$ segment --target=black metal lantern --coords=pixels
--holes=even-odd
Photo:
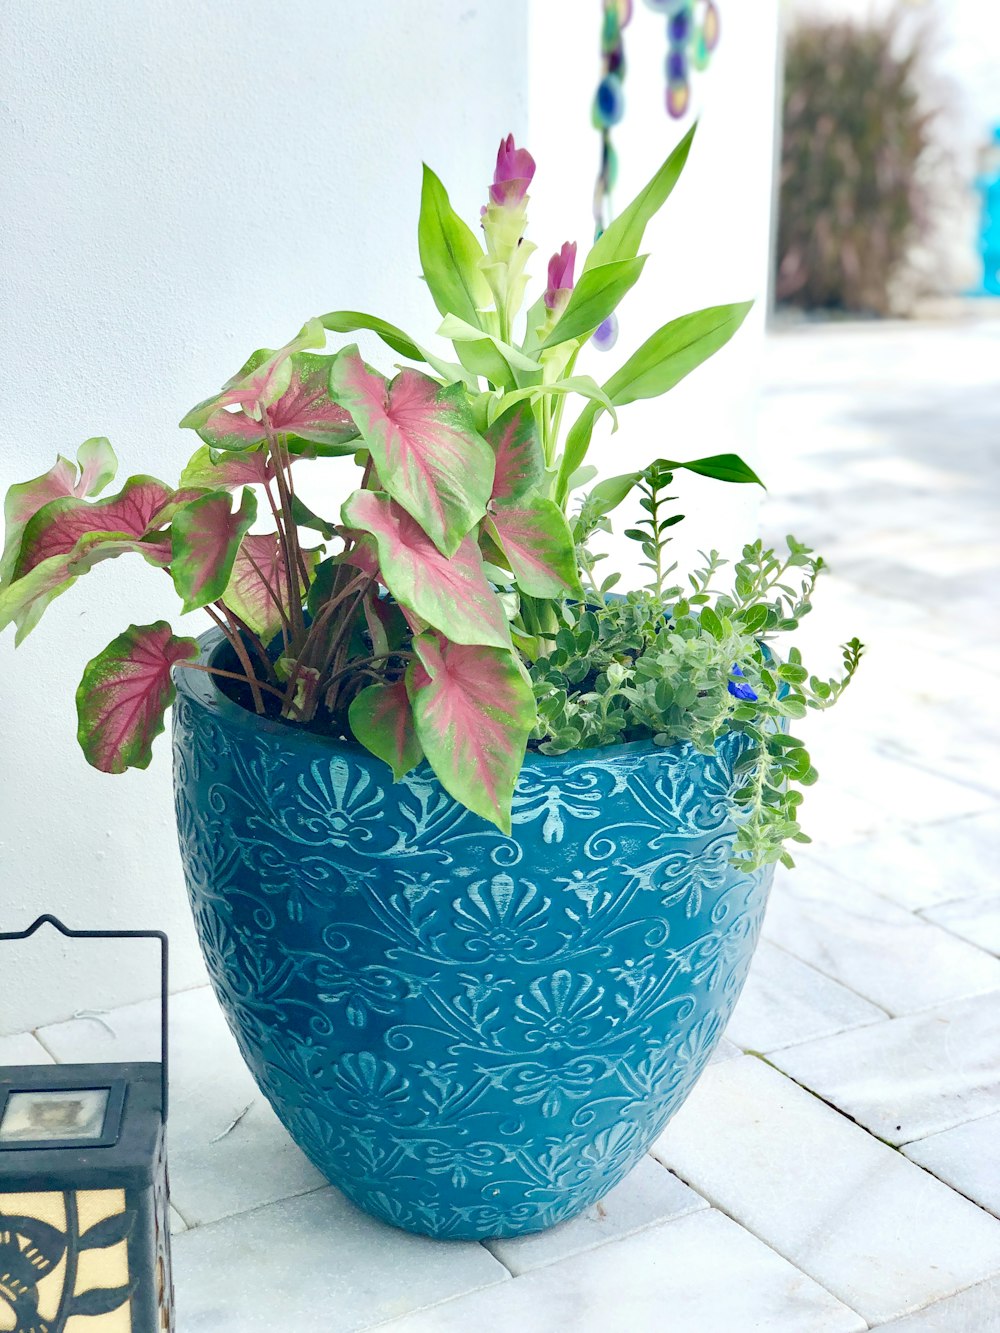
[[[167,1110],[167,938],[160,932],[71,930],[48,914],[21,933],[0,933],[0,941],[24,940],[46,923],[73,939],[157,939],[161,947],[161,1063],[135,1063],[0,1067],[0,1333],[159,1333],[174,1329],[170,1255],[165,1133]]]

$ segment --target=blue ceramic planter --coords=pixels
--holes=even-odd
[[[449,1238],[508,1236],[540,1230],[591,1206],[629,1172],[687,1096],[717,1044],[745,979],[763,915],[771,873],[739,874],[727,863],[733,833],[725,805],[740,738],[728,737],[715,757],[639,743],[554,757],[529,754],[516,791],[511,838],[454,803],[425,765],[394,785],[387,768],[360,748],[259,719],[225,697],[203,673],[179,671],[174,721],[176,805],[181,849],[194,916],[215,988],[253,1075],[293,1137],[323,1173],[364,1210],[406,1229]],[[201,639],[206,656],[221,647],[217,630]]]

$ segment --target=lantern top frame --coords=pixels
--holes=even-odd
[[[59,933],[68,939],[113,940],[156,940],[160,946],[160,1041],[161,1111],[164,1124],[168,1117],[168,1071],[169,1049],[168,989],[169,975],[169,941],[165,932],[149,930],[78,930],[69,927],[51,913],[44,913],[24,930],[15,932],[0,932],[0,942],[11,942],[25,940],[33,936],[45,925],[50,925]]]

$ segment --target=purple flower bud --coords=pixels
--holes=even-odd
[[[564,305],[574,284],[574,269],[577,249],[576,242],[563,244],[559,252],[552,256],[548,265],[548,280],[544,298],[545,307],[553,311],[557,306]]]
[[[535,163],[528,149],[516,148],[513,133],[500,143],[493,182],[490,188],[490,200],[497,205],[518,205],[523,202],[535,171]]]

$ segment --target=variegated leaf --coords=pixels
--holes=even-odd
[[[5,535],[3,551],[0,557],[0,585],[13,574],[21,546],[24,530],[31,518],[46,504],[55,499],[69,497],[81,498],[98,494],[114,477],[117,467],[117,460],[108,440],[100,436],[83,442],[78,451],[76,466],[60,454],[55,464],[48,472],[27,482],[15,484],[8,490],[4,505]]]
[[[77,460],[79,471],[79,478],[74,495],[92,497],[97,495],[114,480],[117,470],[117,458],[108,439],[104,437],[94,437],[85,441],[77,451]]]
[[[238,407],[251,417],[280,398],[287,390],[292,378],[291,358],[295,353],[312,348],[322,348],[325,344],[325,332],[319,320],[313,319],[307,322],[293,340],[278,350],[262,349],[255,351],[242,368],[223,387],[221,391],[192,408],[180,422],[180,427],[200,430],[215,412],[228,406]]]
[[[185,613],[221,598],[227,588],[240,544],[256,517],[257,503],[252,490],[244,489],[240,510],[233,512],[231,496],[227,491],[210,492],[182,506],[173,517],[171,532],[171,574],[175,588],[182,599]]]
[[[106,499],[92,502],[74,497],[65,497],[49,501],[30,519],[25,528],[14,573],[15,580],[21,578],[38,564],[57,555],[70,553],[82,538],[91,534],[101,534],[108,538],[140,539],[149,531],[150,523],[171,499],[173,492],[161,482],[146,476],[137,476],[129,479],[119,493]]]
[[[171,674],[174,664],[194,659],[199,651],[196,639],[175,637],[168,623],[159,621],[151,625],[129,627],[88,664],[77,692],[78,738],[89,764],[103,771],[119,774],[129,767],[144,768],[150,763],[152,741],[163,729],[164,712],[176,696]]]
[[[544,458],[537,423],[529,403],[521,403],[498,418],[487,430],[486,437],[495,454],[495,475],[491,494],[494,500],[507,500],[520,497],[542,486],[545,476]]]
[[[453,555],[471,528],[482,518],[492,491],[494,468],[493,452],[474,427],[466,390],[458,384],[445,387],[418,371],[406,368],[391,383],[365,364],[354,346],[335,357],[330,381],[333,395],[351,414],[371,454],[382,487],[417,521],[443,555]]]
[[[403,609],[411,611],[458,643],[492,645],[506,649],[510,644],[509,628],[502,607],[484,572],[479,548],[471,538],[464,539],[452,557],[443,556],[418,523],[383,492],[357,491],[344,503],[343,520],[350,528],[371,534],[376,541],[381,579]]]
[[[0,588],[0,632],[13,622],[16,627],[15,645],[19,645],[38,623],[48,606],[97,563],[127,552],[139,553],[152,565],[163,568],[169,564],[170,556],[169,540],[156,536],[138,540],[96,533],[82,537],[72,551],[50,557],[33,566],[24,576]]]
[[[358,431],[349,413],[330,397],[330,368],[333,357],[301,352],[289,357],[290,374],[289,383],[280,397],[264,408],[272,432],[322,447],[324,452],[351,453],[356,446],[348,447],[348,443],[358,439]],[[268,434],[259,419],[243,410],[232,411],[220,407],[197,431],[210,447],[217,449],[242,450],[264,443]]]
[[[407,670],[407,687],[413,710],[416,733],[425,754],[440,781],[454,798],[509,834],[511,800],[536,712],[532,689],[512,651],[451,643],[432,632],[417,636],[412,643],[416,656]]]
[[[498,503],[491,507],[488,526],[504,553],[520,589],[532,597],[554,598],[566,595],[581,596],[574,541],[562,509],[551,500],[535,495]]]
[[[183,487],[171,494],[169,499],[165,505],[151,517],[147,534],[160,533],[167,527],[179,509],[195,500],[210,494],[210,489],[199,487]],[[170,533],[163,533],[168,542]]]
[[[223,602],[266,644],[276,637],[289,613],[286,568],[283,549],[277,533],[245,535],[237,553],[229,582],[222,596]],[[321,549],[303,550],[307,568],[311,578],[322,557]],[[300,577],[300,593],[307,591]]]
[[[191,457],[181,473],[180,486],[213,490],[234,489],[240,486],[265,483],[274,476],[264,449],[247,450],[243,453],[226,452],[218,454],[206,445],[202,445]]]
[[[424,755],[415,731],[411,707],[405,683],[402,679],[393,683],[379,682],[366,687],[352,701],[348,711],[348,717],[352,733],[362,745],[392,768],[394,779],[398,780],[419,763]]]

